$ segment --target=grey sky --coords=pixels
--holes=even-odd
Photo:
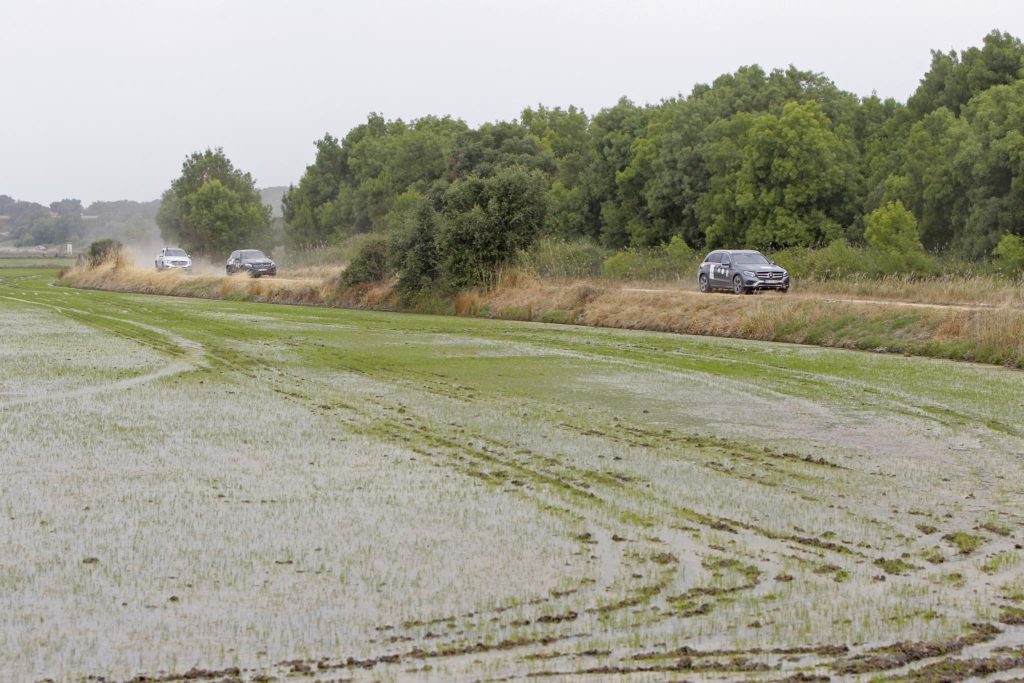
[[[391,119],[446,113],[471,123],[514,118],[526,105],[579,106],[591,115],[624,95],[638,103],[657,102],[751,62],[770,68],[791,65],[827,74],[844,90],[906,100],[929,65],[930,49],[959,50],[978,44],[993,27],[1024,37],[1024,4],[1018,0],[843,1],[803,0],[576,1],[392,0],[363,1],[267,0],[1,0],[0,19],[0,193],[46,204],[63,197],[97,200],[157,198],[179,172],[182,161],[192,151],[220,145],[237,166],[252,173],[260,187],[295,183],[314,156],[313,142],[327,132],[341,137],[374,110]]]

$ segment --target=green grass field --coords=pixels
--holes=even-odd
[[[0,255],[0,269],[49,268],[49,269],[67,267],[74,265],[76,259],[72,257],[34,257],[16,256],[18,257]]]
[[[620,680],[719,679],[781,680],[795,675],[898,680],[964,680],[983,671],[1019,675],[1024,666],[1024,373],[994,367],[768,343],[538,324],[119,294],[54,286],[54,271],[6,268],[0,278],[0,680],[157,677],[262,680],[302,675],[305,680],[495,680],[582,675]]]

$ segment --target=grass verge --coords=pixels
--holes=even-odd
[[[681,289],[647,289],[582,281],[541,280],[518,270],[502,273],[492,291],[460,293],[449,303],[432,298],[413,304],[410,310],[495,318],[774,341],[988,363],[1017,368],[1024,368],[1024,309],[1008,306],[933,305],[902,301],[835,300],[819,294],[795,295],[764,294],[759,296],[703,295]],[[115,291],[219,299],[391,310],[400,309],[390,283],[365,284],[349,288],[339,288],[337,277],[314,272],[304,277],[251,279],[246,277],[192,276],[177,272],[155,273],[121,263],[106,263],[97,267],[77,266],[63,276],[73,286]]]

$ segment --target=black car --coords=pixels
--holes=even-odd
[[[709,253],[699,267],[698,285],[701,292],[708,293],[717,289],[732,291],[737,294],[749,294],[761,290],[776,290],[784,293],[788,291],[790,286],[790,276],[785,269],[775,264],[759,252],[750,250],[717,250]]]
[[[232,252],[226,263],[226,271],[228,275],[240,272],[248,273],[252,277],[259,277],[263,275],[275,276],[277,272],[276,264],[261,251],[245,249]]]

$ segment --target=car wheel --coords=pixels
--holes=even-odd
[[[778,290],[783,294],[784,294],[788,293],[789,289],[789,287],[785,287]]]
[[[699,291],[703,293],[710,293],[711,290],[707,275],[702,273],[699,277],[698,285],[699,287]]]
[[[744,294],[749,292],[745,287],[743,283],[742,279],[740,275],[736,275],[733,280],[734,287],[733,288],[734,293],[739,294]]]

